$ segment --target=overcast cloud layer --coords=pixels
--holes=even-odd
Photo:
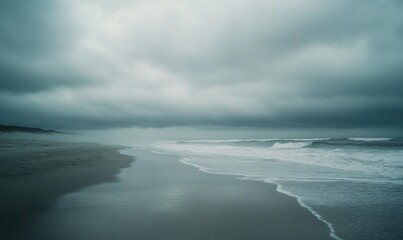
[[[78,0],[39,0],[35,1],[0,1],[0,123],[59,128],[97,128],[135,126],[150,127],[212,125],[224,126],[316,128],[390,128],[403,129],[403,2],[398,0],[293,0],[289,1],[267,0],[232,1],[226,0],[193,0],[189,1],[141,0],[134,1]]]

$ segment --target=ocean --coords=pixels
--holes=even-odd
[[[397,138],[344,138],[340,139],[326,138],[297,138],[293,139],[238,139],[216,140],[171,141],[159,143],[156,151],[176,153],[182,155],[181,162],[193,166],[204,172],[215,174],[233,175],[242,180],[262,181],[276,184],[278,191],[296,198],[300,205],[308,209],[320,220],[327,224],[334,239],[355,240],[403,239],[403,139]]]

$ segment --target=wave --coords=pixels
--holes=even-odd
[[[305,148],[309,147],[314,148],[331,148],[354,147],[403,147],[403,138],[283,138],[285,139],[277,138],[270,138],[268,139],[235,139],[213,140],[196,140],[176,141],[173,143],[184,144],[216,144],[233,145],[244,146],[248,145],[253,146],[268,147],[274,149],[288,149]]]
[[[313,142],[292,142],[282,143],[276,142],[270,147],[273,149],[294,149],[303,148],[312,145]]]
[[[402,148],[403,146],[403,139],[395,138],[396,139],[390,138],[344,138],[340,139],[331,139],[324,141],[314,141],[311,146],[312,147],[339,147],[337,148],[346,147],[365,147],[363,148],[371,147],[371,148],[375,147],[384,148],[397,147]]]
[[[296,199],[299,205],[304,208],[311,212],[318,220],[326,224],[330,231],[329,236],[336,240],[342,240],[336,233],[334,228],[332,224],[328,221],[310,206],[304,202],[302,197],[294,194],[291,192],[284,189],[282,185],[278,182],[262,177],[258,177],[240,173],[230,173],[216,169],[204,167],[200,165],[191,162],[189,158],[183,158],[179,160],[184,164],[194,167],[200,171],[207,173],[221,175],[225,175],[238,176],[238,179],[242,180],[255,181],[261,181],[267,183],[276,185],[276,191],[280,193],[284,194]]]
[[[331,218],[324,213],[316,212],[318,204],[339,201],[332,195],[328,196],[317,189],[317,186],[331,186],[322,188],[327,189],[331,192],[335,191],[342,196],[353,196],[356,191],[355,186],[363,186],[363,184],[373,184],[378,187],[382,184],[398,186],[403,184],[403,157],[403,138],[296,138],[278,139],[241,139],[184,141],[167,144],[162,148],[178,153],[183,156],[182,163],[195,167],[204,172],[218,174],[243,176],[239,179],[262,181],[276,184],[278,191],[296,198],[301,205],[309,210],[320,220],[329,226],[331,238],[340,239],[336,234],[333,226],[330,222]],[[350,185],[354,187],[350,189],[332,189],[340,183]],[[361,201],[353,198],[350,201]]]
[[[341,238],[337,235],[332,223],[331,223],[323,218],[325,217],[322,216],[316,211],[311,207],[306,204],[303,200],[303,198],[299,196],[294,194],[291,192],[284,189],[281,184],[275,183],[277,185],[277,189],[275,189],[279,192],[295,198],[299,204],[301,206],[305,208],[309,211],[319,220],[325,223],[329,229],[330,231],[330,237],[337,240],[344,240]],[[272,183],[269,181],[264,181],[270,183]]]
[[[208,140],[187,140],[173,141],[176,143],[230,143],[255,142],[268,142],[282,140],[279,138],[272,138],[270,139],[226,139]]]
[[[349,140],[356,141],[364,141],[369,142],[376,141],[374,142],[383,141],[389,141],[393,139],[391,138],[348,138]]]
[[[187,140],[173,141],[176,143],[237,143],[262,142],[267,142],[286,141],[316,141],[325,140],[329,140],[332,138],[268,138],[264,139],[225,139],[205,140]]]

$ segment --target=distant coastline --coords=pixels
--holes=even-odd
[[[0,123],[0,133],[12,133],[17,132],[26,133],[30,133],[49,134],[65,134],[65,132],[58,131],[54,130],[46,130],[46,129],[27,127],[19,126],[1,125]]]

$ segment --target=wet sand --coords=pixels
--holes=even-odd
[[[62,143],[49,141],[6,139],[0,139],[0,239],[39,239],[31,235],[32,230],[35,226],[35,222],[40,215],[51,207],[60,196],[94,184],[116,180],[116,175],[121,169],[130,165],[133,159],[116,152],[123,147],[111,146],[103,146],[94,144]]]
[[[323,240],[330,239],[329,230],[325,224],[317,219],[306,209],[301,207],[294,198],[277,192],[275,185],[260,182],[240,180],[233,176],[226,176],[204,173],[190,166],[180,163],[177,156],[155,154],[145,150],[137,150],[130,153],[136,156],[136,160],[131,167],[124,169],[119,175],[120,181],[90,187],[64,196],[46,213],[42,215],[36,228],[41,231],[33,233],[41,239],[76,240],[110,240],[142,239],[151,240],[157,239],[172,240],[202,240],[210,239],[223,240],[227,239],[236,240],[274,239],[285,240]]]

